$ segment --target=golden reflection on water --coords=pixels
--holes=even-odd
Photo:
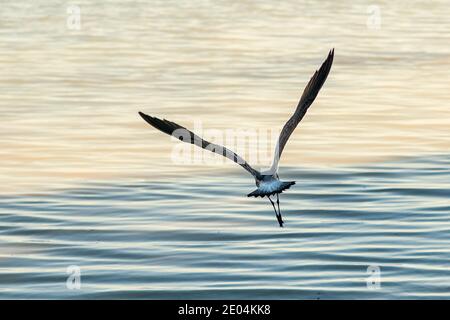
[[[282,159],[281,166],[352,166],[407,156],[447,153],[450,149],[450,92],[449,6],[447,0],[424,3],[420,1],[377,1],[381,16],[379,29],[369,26],[368,1],[311,1],[307,2],[201,1],[197,2],[161,1],[144,2],[106,1],[101,4],[80,0],[82,30],[68,30],[66,24],[66,4],[46,0],[46,4],[9,2],[2,5],[0,16],[0,108],[2,115],[0,142],[2,192],[26,192],[30,190],[104,179],[130,178],[155,179],[200,170],[201,165],[174,165],[170,160],[173,144],[170,138],[150,128],[136,115],[139,110],[192,127],[194,120],[201,120],[204,129],[272,128],[278,131],[291,114],[306,83],[332,47],[336,49],[334,66],[326,83],[308,114],[289,142]],[[241,170],[227,162],[219,168]],[[206,166],[214,171],[218,166]]]

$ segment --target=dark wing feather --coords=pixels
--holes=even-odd
[[[226,157],[231,160],[240,165],[251,174],[255,177],[258,177],[260,174],[257,170],[253,169],[247,162],[238,155],[225,147],[204,140],[200,137],[189,130],[173,122],[164,119],[162,120],[145,114],[139,111],[140,116],[148,123],[152,126],[161,131],[169,135],[172,135],[182,141],[188,143],[193,144],[202,148],[221,155]]]
[[[276,167],[286,144],[290,136],[304,116],[308,109],[315,99],[328,76],[330,70],[333,62],[334,52],[333,48],[329,53],[329,54],[326,60],[324,61],[319,70],[316,71],[305,88],[297,107],[294,113],[284,126],[281,132],[275,152],[274,164],[272,168]]]

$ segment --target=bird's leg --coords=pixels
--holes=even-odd
[[[268,197],[273,207],[276,214],[277,219],[279,223],[280,227],[283,227],[283,221],[281,219],[281,215],[279,215],[277,211],[274,203],[270,197],[269,195]]]
[[[279,195],[277,192],[277,204],[278,208],[279,220],[281,224],[285,223],[283,222],[280,208],[279,199]]]

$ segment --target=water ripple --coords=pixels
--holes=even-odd
[[[251,179],[232,172],[225,178],[205,175],[194,179],[154,182],[95,183],[76,188],[29,195],[5,196],[0,197],[0,239],[4,245],[0,255],[0,294],[2,298],[26,297],[43,298],[249,298],[325,299],[330,298],[433,298],[450,297],[450,274],[449,171],[442,168],[450,158],[445,155],[432,158],[421,157],[367,167],[350,167],[319,172],[311,169],[281,168],[282,175],[298,181],[298,185],[280,198],[287,228],[279,228],[269,203],[265,200],[245,197],[252,183]],[[79,265],[82,271],[82,290],[74,291],[65,288],[66,268],[70,265]],[[381,289],[369,290],[366,285],[367,269],[371,264],[381,267]],[[424,165],[432,175],[424,174]]]

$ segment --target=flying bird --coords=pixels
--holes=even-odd
[[[274,159],[271,167],[268,171],[261,172],[255,169],[236,153],[223,146],[208,142],[187,129],[173,122],[163,119],[163,120],[139,112],[140,116],[153,127],[169,135],[173,135],[181,141],[195,145],[226,157],[241,166],[254,177],[257,189],[247,195],[249,197],[268,197],[273,207],[280,227],[283,227],[283,221],[280,208],[279,199],[279,194],[294,185],[296,181],[280,181],[278,174],[278,165],[280,157],[289,138],[315,99],[327,78],[333,62],[334,52],[333,48],[329,53],[327,58],[318,70],[316,70],[306,87],[301,97],[294,113],[285,124],[281,132],[276,145]],[[271,197],[271,196],[276,196],[277,209]]]

